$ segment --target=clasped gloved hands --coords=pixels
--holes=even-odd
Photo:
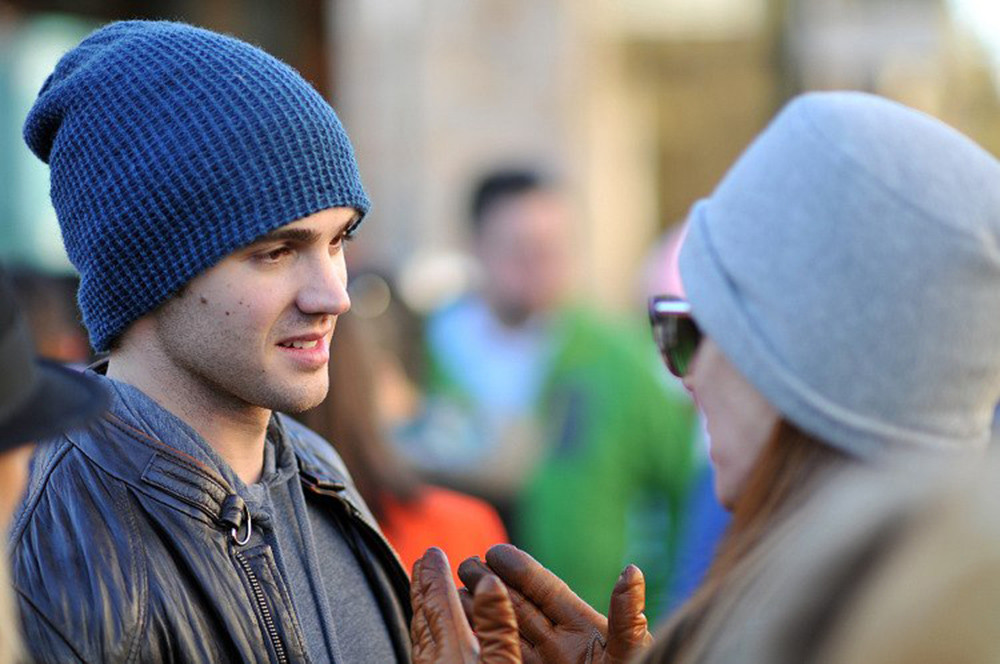
[[[457,593],[446,558],[439,549],[429,549],[414,566],[411,593],[414,614],[411,629],[414,664],[519,664],[554,663],[623,664],[652,642],[644,612],[645,580],[637,567],[630,565],[622,573],[612,591],[607,619],[572,592],[567,585],[527,554],[510,545],[496,545],[487,552],[485,564],[477,558],[466,559],[458,569],[466,588]]]
[[[459,576],[467,588],[476,590],[474,594],[462,590],[462,602],[475,619],[475,606],[484,583],[495,575],[506,585],[519,630],[522,660],[526,664],[547,663],[619,664],[628,661],[652,642],[644,612],[645,594],[644,576],[636,566],[630,565],[622,572],[612,591],[607,619],[580,598],[560,579],[524,552],[511,545],[500,544],[487,551],[485,564],[477,558],[466,559],[459,568]]]

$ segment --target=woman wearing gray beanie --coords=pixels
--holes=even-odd
[[[881,98],[861,93],[812,93],[793,100],[743,154],[710,197],[693,207],[679,264],[688,300],[655,298],[650,311],[657,342],[672,372],[682,377],[707,417],[719,498],[735,513],[731,528],[700,591],[674,615],[643,660],[669,662],[755,661],[739,645],[743,637],[759,631],[763,613],[733,611],[742,588],[766,589],[748,605],[762,612],[767,605],[767,560],[784,525],[795,522],[819,488],[846,468],[883,472],[911,458],[939,465],[986,448],[1000,383],[1000,163],[966,137],[933,118]],[[502,545],[487,552],[486,563],[466,561],[460,573],[470,590],[485,576],[498,575],[513,598],[524,661],[623,661],[648,645],[641,573],[629,565],[612,593],[608,619],[581,602],[563,583],[521,551]],[[414,574],[414,652],[437,639],[449,613],[446,584],[437,580],[437,552],[429,552]],[[481,608],[483,651],[503,645],[496,617]],[[505,605],[492,582],[482,606]]]

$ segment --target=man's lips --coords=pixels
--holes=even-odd
[[[301,349],[310,349],[321,346],[331,333],[328,329],[327,331],[319,333],[313,333],[284,338],[276,344],[282,347]]]
[[[329,348],[330,332],[300,335],[283,339],[276,344],[282,353],[307,369],[315,369],[326,365],[329,360]]]

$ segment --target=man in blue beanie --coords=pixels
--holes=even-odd
[[[319,404],[328,390],[329,344],[338,316],[349,309],[343,249],[369,208],[348,137],[333,110],[295,71],[255,47],[222,35],[178,23],[133,21],[106,25],[64,56],[46,82],[25,123],[24,136],[32,151],[51,167],[51,191],[68,255],[81,274],[79,302],[93,347],[110,355],[94,372],[113,394],[109,412],[92,426],[56,439],[35,457],[28,494],[12,525],[13,574],[28,646],[37,661],[179,661],[190,662],[407,661],[409,656],[408,580],[329,443],[277,412],[297,412]]]

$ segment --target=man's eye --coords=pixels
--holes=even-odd
[[[279,261],[290,253],[292,251],[287,247],[280,247],[271,250],[259,255],[260,260],[265,263],[274,263]]]
[[[331,242],[330,246],[335,249],[340,247],[347,243],[352,242],[355,238],[355,234],[352,230],[342,233],[335,237]]]

